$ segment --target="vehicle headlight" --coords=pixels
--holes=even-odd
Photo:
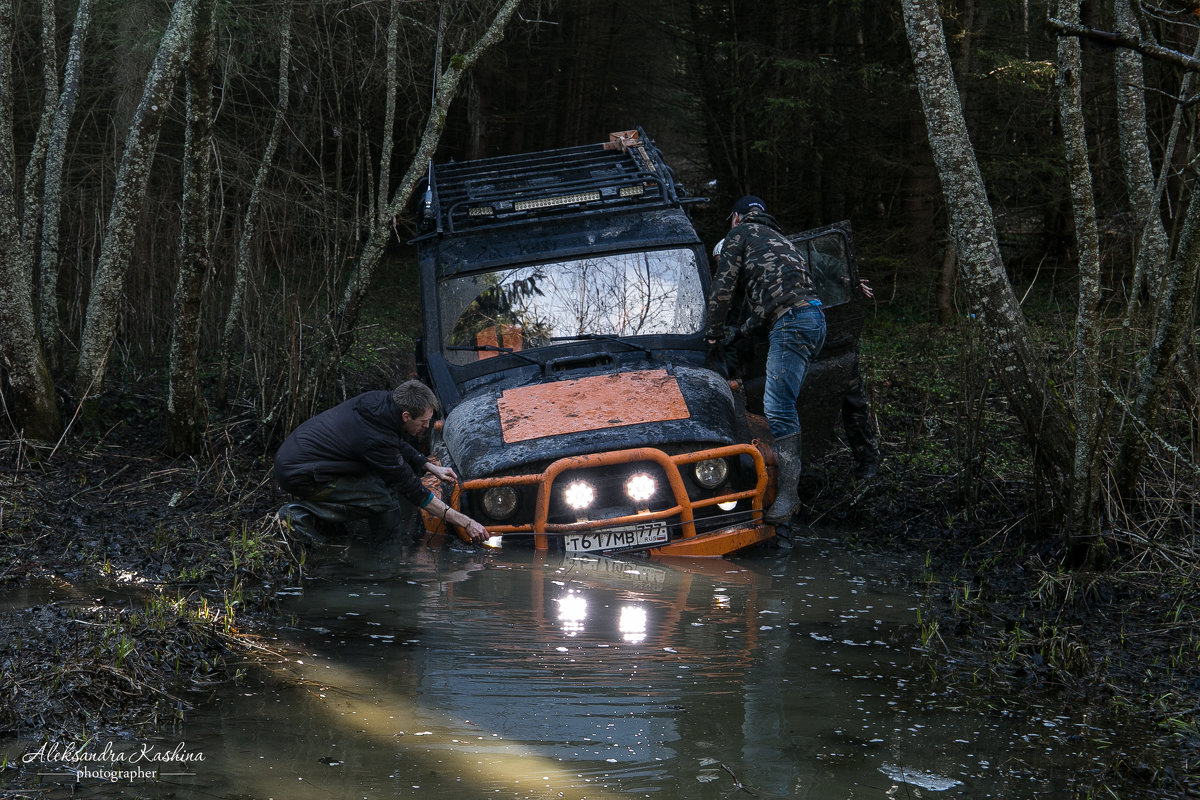
[[[576,510],[581,510],[590,507],[595,500],[595,489],[588,483],[581,480],[577,480],[572,482],[566,486],[563,497],[567,505]]]
[[[507,486],[488,488],[484,493],[482,503],[484,512],[494,520],[503,520],[513,516],[517,509],[519,501],[518,493],[513,487]]]
[[[625,489],[627,494],[630,499],[636,502],[643,502],[649,499],[653,495],[656,490],[656,482],[654,478],[648,474],[639,472],[631,476],[625,484]]]
[[[725,459],[713,459],[698,462],[694,465],[693,473],[697,482],[706,489],[712,489],[724,482],[728,473],[728,465]]]

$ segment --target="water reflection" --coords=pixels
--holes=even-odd
[[[257,798],[404,797],[724,798],[748,792],[763,798],[1033,797],[1065,792],[1076,769],[1094,760],[1079,744],[1080,723],[1065,716],[971,711],[926,685],[913,649],[916,613],[906,565],[850,554],[831,542],[812,541],[785,555],[687,564],[522,552],[355,551],[325,567],[300,590],[281,591],[281,646],[295,653],[194,718],[181,737],[207,757],[197,776],[158,787],[185,796]],[[118,796],[112,786],[80,786],[81,796]]]

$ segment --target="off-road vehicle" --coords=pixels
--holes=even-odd
[[[445,412],[434,450],[461,478],[446,501],[483,524],[507,546],[520,541],[541,549],[600,552],[646,551],[666,555],[722,557],[775,536],[762,517],[775,493],[771,438],[761,414],[763,348],[748,348],[739,376],[714,361],[703,339],[710,272],[709,250],[694,229],[688,210],[706,198],[690,196],[641,129],[612,134],[604,143],[437,165],[431,168],[418,243],[423,319],[417,357],[418,373],[436,391]],[[835,424],[863,316],[851,288],[858,279],[847,223],[795,237],[815,270],[830,324],[827,347],[813,365],[800,405],[806,449],[813,454]],[[426,518],[427,529],[438,530],[441,520]]]

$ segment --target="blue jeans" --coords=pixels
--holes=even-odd
[[[776,439],[798,433],[800,429],[797,407],[797,399],[807,373],[810,360],[820,352],[826,338],[826,320],[820,306],[807,306],[788,311],[774,323],[769,335],[769,346],[766,367],[766,381],[764,395],[764,409],[770,431]]]

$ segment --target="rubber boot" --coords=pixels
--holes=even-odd
[[[282,506],[277,513],[277,518],[284,530],[289,532],[302,542],[313,545],[320,545],[327,544],[327,539],[317,531],[316,526],[317,518],[312,509],[300,502],[292,502]]]
[[[775,451],[778,464],[777,494],[774,502],[766,512],[765,521],[772,524],[780,524],[788,521],[798,505],[798,483],[801,472],[801,434],[797,433],[775,439]]]
[[[878,458],[875,451],[869,451],[865,453],[855,453],[855,459],[856,465],[853,473],[855,478],[861,480],[865,480],[873,478],[878,475]]]
[[[313,545],[328,545],[328,539],[318,531],[318,521],[334,525],[340,525],[362,517],[351,509],[338,504],[312,501],[296,501],[283,505],[277,514],[280,523],[295,534],[302,540]]]

